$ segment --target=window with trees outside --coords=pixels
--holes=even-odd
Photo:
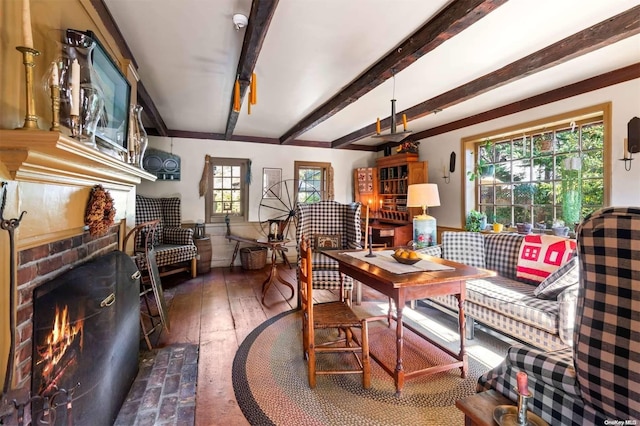
[[[555,226],[567,226],[571,229],[588,214],[605,205],[608,191],[605,179],[605,114],[600,113],[573,117],[558,121],[550,121],[532,128],[527,127],[495,137],[488,137],[476,142],[473,169],[467,172],[468,178],[475,183],[476,209],[486,214],[488,223],[500,223],[513,226],[517,223],[532,223],[534,227],[550,229]]]
[[[331,174],[331,163],[319,162],[306,162],[296,161],[294,164],[294,169],[296,184],[296,198],[297,202],[306,203],[312,203],[323,200],[333,199],[333,184]]]
[[[248,185],[246,185],[245,180],[248,168],[248,160],[244,159],[220,158],[210,158],[208,181],[208,190],[205,195],[205,213],[207,218],[207,222],[223,222],[226,216],[232,221],[246,220],[247,215]]]

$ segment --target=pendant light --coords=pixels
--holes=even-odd
[[[381,138],[386,141],[393,142],[398,142],[402,140],[412,132],[407,129],[407,122],[406,115],[402,114],[403,132],[397,132],[396,108],[395,89],[395,69],[392,69],[393,87],[392,97],[391,102],[391,122],[390,133],[386,134],[381,134],[380,129],[380,119],[378,118],[376,122],[376,134],[371,137],[377,138]]]

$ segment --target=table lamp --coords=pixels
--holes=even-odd
[[[436,219],[432,216],[427,215],[427,207],[440,206],[439,194],[437,184],[424,183],[422,184],[413,184],[408,186],[407,199],[407,207],[422,207],[423,211],[421,215],[413,217],[413,236],[415,248],[422,248],[437,244],[437,236]]]

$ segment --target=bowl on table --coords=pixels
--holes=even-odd
[[[403,264],[412,265],[420,261],[422,259],[418,258],[412,259],[408,258],[404,258],[399,256],[397,256],[394,254],[390,255],[398,262]]]

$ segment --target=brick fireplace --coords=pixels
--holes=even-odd
[[[41,131],[0,130],[0,181],[4,182],[7,195],[4,218],[18,218],[22,211],[27,211],[15,232],[13,249],[10,248],[8,233],[0,230],[0,333],[0,382],[4,382],[10,343],[8,314],[13,316],[15,325],[15,351],[13,375],[8,391],[0,401],[0,417],[5,416],[10,398],[27,399],[31,384],[33,340],[33,294],[35,289],[71,269],[114,250],[126,250],[122,245],[123,234],[134,225],[136,185],[144,179],[154,181],[155,177],[140,169],[77,142],[57,132]],[[84,227],[84,213],[91,189],[96,184],[102,185],[113,197],[117,213],[115,224],[104,237],[91,237]],[[13,290],[15,305],[12,312],[9,308],[9,293]],[[15,424],[15,419],[7,420],[6,416],[3,424]],[[25,424],[29,412],[25,406]]]

